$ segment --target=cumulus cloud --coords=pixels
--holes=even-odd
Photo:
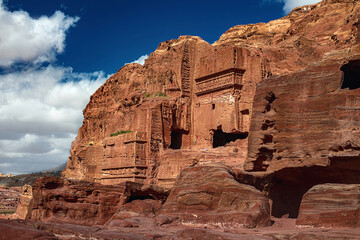
[[[137,63],[142,65],[146,62],[144,61],[150,56],[146,54],[147,55],[143,55],[138,59],[130,63]]]
[[[101,71],[89,73],[75,73],[71,67],[60,67],[55,65],[56,55],[64,51],[66,32],[79,18],[69,17],[58,11],[50,17],[44,16],[37,19],[31,18],[27,12],[21,11],[9,12],[0,0],[0,172],[13,174],[35,172],[55,167],[65,162],[69,154],[71,143],[76,138],[76,133],[82,122],[82,111],[89,100],[90,95],[94,93],[96,89],[102,85],[109,76]],[[13,66],[20,64],[21,69]],[[50,62],[46,67],[43,62]]]
[[[82,123],[82,110],[86,105],[89,100],[90,95],[99,87],[103,84],[108,77],[103,72],[85,73],[74,73],[71,68],[49,66],[45,68],[27,70],[0,75],[0,127],[0,162],[5,162],[9,165],[0,165],[0,172],[26,172],[30,170],[35,171],[37,167],[43,169],[54,167],[66,161],[68,155],[71,142],[75,138],[75,134]],[[34,161],[38,163],[33,166]],[[32,165],[29,169],[27,165]]]
[[[284,12],[287,13],[291,12],[294,8],[306,5],[316,4],[317,3],[321,1],[319,0],[283,0],[283,1],[285,4],[283,8]]]
[[[317,3],[321,1],[319,0],[264,0],[264,2],[269,2],[273,1],[280,2],[284,3],[283,10],[285,14],[287,14],[293,10],[294,8],[306,5],[316,4]]]
[[[54,60],[56,54],[63,53],[65,46],[66,31],[77,22],[80,18],[65,16],[61,11],[56,11],[51,17],[45,16],[35,19],[31,18],[27,12],[21,11],[9,12],[5,7],[2,0],[0,0],[0,66],[8,66],[15,62],[22,61],[32,61],[41,62]]]

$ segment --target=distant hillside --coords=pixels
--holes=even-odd
[[[57,167],[50,169],[42,171],[40,172],[43,173],[61,173],[66,167],[67,162],[65,162],[65,163]]]
[[[42,171],[37,173],[25,174],[17,175],[12,177],[8,177],[0,178],[0,187],[18,187],[22,186],[26,184],[32,185],[35,181],[38,178],[44,176],[54,176],[59,177],[61,176],[61,172],[65,169],[66,165],[66,163],[63,164],[55,168]]]

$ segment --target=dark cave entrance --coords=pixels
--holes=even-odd
[[[360,173],[359,175],[360,167],[359,158],[355,159],[352,157],[334,157],[330,158],[331,164],[329,167],[321,167],[317,166],[298,168],[286,168],[275,173],[272,178],[268,191],[269,197],[272,201],[272,216],[279,218],[283,217],[296,218],[298,217],[300,204],[304,194],[315,185],[328,183],[343,184],[360,184]]]
[[[131,195],[127,201],[127,203],[131,202],[135,200],[144,200],[149,199],[154,200],[154,197],[153,197],[149,195],[139,195],[133,194],[135,195]]]
[[[184,132],[184,131],[177,129],[175,129],[171,131],[171,143],[169,147],[169,148],[174,149],[181,149],[182,145],[182,139]]]
[[[218,129],[213,131],[213,148],[218,148],[216,147],[224,146],[229,143],[235,141],[239,139],[245,139],[248,137],[248,133],[227,133],[222,131],[222,129]]]
[[[360,88],[360,60],[353,60],[346,64],[341,67],[342,72],[343,70],[344,75],[342,84],[341,89],[345,89],[348,88],[351,90],[355,89]]]

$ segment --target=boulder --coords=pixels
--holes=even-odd
[[[166,198],[167,192],[161,188],[148,185],[144,185],[132,182],[125,182],[121,184],[113,186],[107,186],[88,182],[70,181],[63,179],[52,177],[45,177],[37,180],[33,187],[33,199],[30,205],[27,219],[44,222],[60,222],[84,225],[103,225],[125,204],[133,199],[146,197],[151,197],[161,202]],[[125,211],[138,213],[145,212],[154,205],[154,208],[160,208],[150,200],[151,203],[135,204],[139,202],[134,201],[133,203],[123,208],[122,213],[125,214]],[[156,200],[153,201],[159,204]]]
[[[139,217],[147,217],[151,218],[155,216],[155,212],[156,214],[162,206],[162,201],[158,200],[148,199],[144,199],[146,200],[135,200],[125,204],[119,207],[118,211],[112,216],[106,225],[110,226],[110,227],[127,223],[129,222],[124,219],[127,219]],[[131,224],[132,226],[135,224]]]
[[[182,223],[186,225],[223,226],[229,226],[253,228],[259,226],[269,226],[271,222],[270,219],[269,200],[265,195],[251,186],[238,183],[234,178],[234,174],[230,167],[220,164],[213,164],[211,165],[197,166],[184,169],[180,174],[169,196],[160,211],[161,214],[172,216],[177,216]]]
[[[360,227],[360,184],[320,184],[322,185],[317,185],[310,189],[304,196],[300,205],[299,216],[296,222],[298,227]]]

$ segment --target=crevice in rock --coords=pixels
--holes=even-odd
[[[343,72],[343,79],[341,87],[341,89],[349,89],[351,90],[360,88],[360,60],[353,60],[346,64],[341,67],[341,69]]]
[[[275,121],[267,120],[266,119],[262,125],[261,129],[265,131],[266,130],[271,129],[269,128],[274,128],[275,124]]]
[[[266,147],[260,147],[258,151],[256,160],[254,163],[254,171],[265,171],[269,165],[269,163],[273,158],[273,153],[277,151],[274,149],[270,149]]]

